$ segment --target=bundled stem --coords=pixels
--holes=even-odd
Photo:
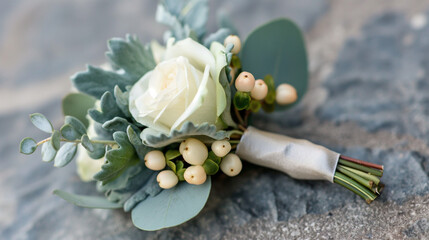
[[[376,198],[380,195],[385,185],[380,182],[380,178],[383,174],[383,166],[348,157],[341,155],[338,163],[336,171],[334,177],[334,182],[348,189],[363,198],[368,203],[370,203]]]

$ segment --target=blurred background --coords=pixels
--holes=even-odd
[[[344,189],[329,183],[293,180],[284,174],[246,164],[240,177],[230,179],[220,176],[215,179],[210,198],[205,208],[195,219],[181,226],[156,232],[143,232],[133,227],[129,214],[118,211],[84,209],[71,205],[51,194],[54,188],[82,194],[94,194],[94,184],[81,182],[75,172],[74,163],[63,169],[55,169],[51,164],[42,162],[39,152],[27,157],[18,153],[19,140],[27,136],[34,136],[36,140],[47,137],[31,125],[27,115],[34,112],[44,113],[59,128],[63,120],[60,107],[62,97],[70,91],[70,75],[85,69],[85,64],[100,65],[105,62],[106,41],[113,37],[123,37],[128,33],[136,34],[143,43],[155,39],[161,40],[165,28],[154,21],[157,1],[141,0],[114,1],[110,0],[77,1],[55,0],[0,0],[0,239],[135,239],[142,238],[167,239],[307,239],[341,239],[350,238],[381,239],[426,238],[429,234],[429,30],[428,19],[429,1],[407,0],[354,1],[324,0],[210,1],[209,32],[216,30],[216,13],[222,9],[238,27],[242,40],[254,28],[276,17],[290,17],[304,30],[309,57],[310,85],[307,94],[299,105],[285,113],[256,117],[255,124],[260,128],[301,138],[305,138],[351,156],[386,165],[383,179],[387,186],[381,198],[370,205]]]

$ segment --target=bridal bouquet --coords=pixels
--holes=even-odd
[[[77,172],[83,181],[96,181],[97,188],[104,196],[84,196],[57,190],[53,192],[67,201],[83,207],[112,209],[123,208],[126,212],[130,211],[134,226],[144,230],[156,230],[178,225],[196,216],[204,206],[209,196],[213,174],[224,174],[231,177],[237,176],[242,169],[242,160],[284,172],[294,178],[312,180],[326,180],[343,186],[363,198],[369,203],[379,195],[383,187],[380,178],[384,172],[382,166],[347,157],[307,141],[266,132],[249,126],[249,117],[260,111],[270,112],[287,110],[301,99],[306,89],[308,76],[306,50],[301,32],[293,22],[287,19],[277,19],[259,27],[250,34],[243,43],[237,35],[237,31],[225,16],[220,16],[218,31],[207,35],[205,27],[208,13],[207,0],[164,0],[159,3],[155,19],[171,28],[164,35],[164,45],[154,41],[144,45],[134,36],[128,36],[124,39],[114,38],[109,41],[107,56],[110,64],[99,67],[88,66],[86,71],[75,74],[72,79],[75,90],[63,99],[64,125],[58,130],[40,113],[30,114],[30,120],[39,129],[51,135],[47,138],[38,142],[31,138],[22,139],[19,150],[25,154],[31,154],[40,146],[43,162],[53,161],[55,167],[64,167],[77,156]]]

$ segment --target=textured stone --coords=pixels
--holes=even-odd
[[[386,165],[383,181],[387,184],[384,194],[370,205],[341,187],[327,182],[294,180],[281,173],[244,163],[243,173],[233,179],[220,174],[213,178],[213,188],[207,205],[197,217],[181,226],[156,232],[143,232],[134,227],[128,214],[118,210],[93,210],[76,207],[51,194],[55,188],[82,194],[95,194],[95,186],[91,183],[83,183],[78,179],[73,164],[63,169],[55,169],[51,164],[42,162],[39,153],[30,156],[18,155],[17,144],[22,137],[33,136],[38,140],[46,136],[31,125],[27,115],[32,112],[43,112],[57,127],[61,125],[60,98],[70,90],[68,75],[83,69],[85,63],[102,63],[106,39],[135,32],[144,42],[156,37],[160,39],[164,29],[154,22],[155,1],[71,1],[44,0],[24,1],[0,1],[0,133],[0,152],[2,157],[0,163],[0,239],[293,239],[382,239],[424,238],[428,236],[429,196],[429,150],[428,146],[429,120],[428,96],[429,82],[427,75],[429,71],[429,28],[424,21],[429,15],[421,12],[429,6],[425,1],[384,0],[380,1],[271,1],[267,3],[260,1],[209,1],[213,10],[224,8],[245,36],[253,28],[274,17],[289,16],[305,29],[310,62],[311,78],[309,91],[303,102],[288,112],[256,116],[253,121],[256,126],[275,132],[306,139],[322,144],[344,154]],[[215,30],[215,10],[210,14],[209,29]]]

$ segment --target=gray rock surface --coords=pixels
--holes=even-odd
[[[274,171],[247,164],[238,178],[215,176],[210,198],[205,208],[195,219],[178,227],[155,232],[143,232],[133,227],[129,214],[118,211],[83,209],[69,204],[51,194],[54,189],[84,194],[96,191],[93,184],[83,183],[78,179],[73,165],[60,170],[42,162],[39,154],[26,156],[17,154],[17,144],[24,136],[34,136],[38,139],[46,137],[32,126],[27,117],[30,112],[43,112],[58,127],[61,123],[60,98],[70,90],[68,76],[84,68],[85,63],[102,64],[106,39],[135,32],[143,41],[161,37],[164,28],[154,22],[155,1],[89,1],[18,0],[0,1],[0,143],[0,239],[137,239],[141,238],[166,239],[394,239],[423,239],[429,237],[429,140],[429,94],[429,56],[428,2],[392,0],[374,1],[267,1],[211,1],[210,29],[215,29],[215,10],[222,8],[236,22],[244,36],[255,27],[274,17],[289,16],[305,29],[310,63],[311,80],[309,90],[302,103],[285,113],[257,116],[253,122],[258,127],[296,137],[308,139],[348,155],[385,165],[386,172],[383,180],[387,186],[381,198],[369,205],[341,187],[325,182],[299,181]]]

